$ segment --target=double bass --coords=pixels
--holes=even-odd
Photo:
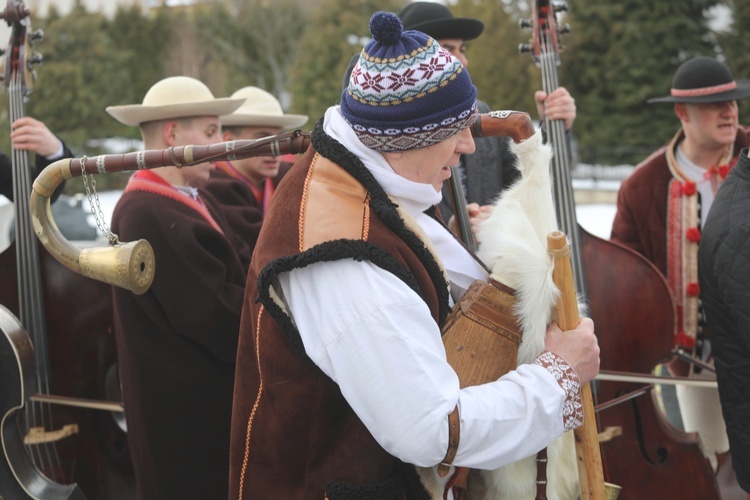
[[[116,355],[112,321],[111,291],[106,285],[88,280],[60,265],[49,254],[41,252],[34,236],[28,203],[32,185],[31,170],[26,152],[13,148],[11,152],[15,219],[15,242],[0,255],[0,330],[0,371],[4,377],[0,392],[2,419],[2,452],[0,456],[0,498],[77,499],[135,499],[135,484],[125,435],[110,412],[49,403],[44,397],[52,395],[89,400],[107,400],[107,381],[116,380]],[[12,29],[9,46],[5,52],[5,85],[9,95],[10,123],[24,116],[24,104],[31,90],[31,65],[42,58],[32,49],[32,42],[41,37],[40,32],[29,33],[29,11],[20,0],[9,0],[0,15]]]
[[[601,352],[601,370],[650,374],[656,366],[669,360],[672,355],[672,339],[675,332],[675,304],[665,279],[652,263],[636,252],[620,244],[599,238],[589,233],[577,224],[564,126],[562,122],[546,119],[544,127],[555,152],[553,159],[554,194],[560,226],[571,242],[573,271],[577,291],[588,300],[590,307],[589,314],[596,324]],[[652,498],[689,498],[720,499],[712,468],[700,449],[697,434],[682,432],[671,425],[658,407],[653,391],[633,386],[633,382],[599,381],[594,393],[599,402],[620,399],[626,402],[598,411],[597,416],[599,430],[614,430],[609,438],[600,439],[601,453],[606,480],[622,487],[619,499]],[[531,53],[542,73],[543,90],[549,94],[559,86],[556,68],[560,61],[560,35],[569,29],[557,26],[556,14],[566,9],[566,5],[553,5],[547,0],[533,3],[533,20],[521,22],[521,27],[533,29],[532,43],[521,45],[521,51]],[[646,394],[641,397],[628,397],[630,393]]]

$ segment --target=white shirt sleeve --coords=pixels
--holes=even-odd
[[[394,275],[368,262],[342,261],[318,263],[280,275],[279,282],[309,357],[340,386],[343,395],[380,445],[390,453],[405,462],[426,467],[437,465],[444,458],[448,445],[447,417],[458,404],[461,421],[460,443],[454,465],[485,469],[494,469],[534,454],[563,433],[563,410],[566,394],[552,375],[542,366],[525,364],[494,382],[461,390],[457,375],[447,362],[439,330],[427,306],[417,293]]]

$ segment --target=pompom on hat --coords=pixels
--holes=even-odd
[[[750,96],[750,81],[735,81],[728,67],[724,64],[710,57],[699,56],[682,63],[675,73],[670,94],[669,96],[649,99],[648,103],[662,102],[681,103],[707,103],[731,101],[741,99]]]
[[[284,114],[280,103],[271,93],[257,87],[249,86],[239,89],[231,95],[232,99],[244,99],[244,103],[235,111],[228,115],[221,116],[221,122],[223,126],[232,126],[251,127],[263,126],[289,128],[300,127],[308,121],[308,115]]]
[[[231,113],[243,104],[244,99],[221,98],[215,98],[209,88],[199,80],[184,76],[175,76],[163,79],[153,85],[145,95],[142,104],[123,105],[106,107],[106,112],[122,123],[128,125],[138,125],[146,122],[198,116],[219,116]]]
[[[371,149],[382,152],[401,151],[422,148],[444,141],[472,124],[477,114],[476,102],[477,90],[460,62],[428,35],[417,31],[404,31],[400,20],[394,13],[378,12],[372,16],[369,27],[373,38],[363,49],[350,77],[349,84],[342,94],[341,112],[364,145]]]

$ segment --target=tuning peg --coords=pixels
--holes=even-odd
[[[558,26],[558,33],[561,34],[569,34],[571,31],[570,25],[566,23],[567,24],[561,25],[563,26]]]
[[[567,4],[565,3],[555,3],[557,4],[553,4],[553,10],[555,13],[562,12],[567,12],[568,8]]]
[[[43,56],[39,53],[34,52],[32,56],[27,59],[27,65],[30,69],[37,66],[41,65],[43,60]]]
[[[519,44],[518,49],[519,53],[524,54],[532,53],[533,49],[531,44],[526,43],[523,43]]]
[[[34,42],[42,40],[44,36],[44,32],[41,28],[35,30],[29,34],[29,41],[33,43]]]
[[[531,20],[527,19],[520,19],[519,22],[519,28],[523,30],[524,29],[531,29],[533,25]]]

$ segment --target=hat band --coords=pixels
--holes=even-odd
[[[710,95],[725,92],[736,89],[737,85],[736,81],[732,81],[732,82],[715,86],[692,89],[671,89],[671,95],[675,97],[694,97]]]

